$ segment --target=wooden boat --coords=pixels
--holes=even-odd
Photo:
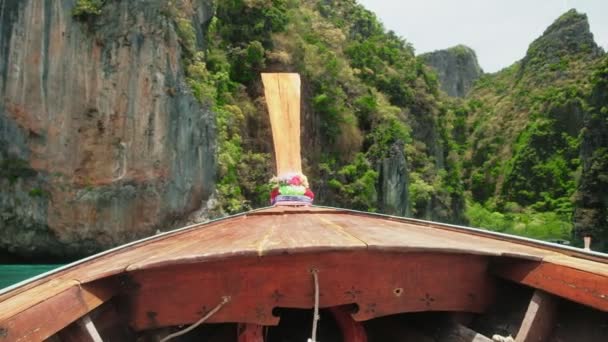
[[[518,341],[608,341],[608,255],[580,249],[495,233],[483,230],[405,218],[310,205],[285,198],[274,206],[176,230],[131,243],[77,262],[19,284],[0,292],[0,341],[157,341],[176,340],[260,342],[265,341],[483,341],[508,340],[510,334]],[[273,126],[278,172],[300,171],[300,144],[290,144],[288,137],[299,136],[299,77],[289,74],[268,74],[263,76]]]

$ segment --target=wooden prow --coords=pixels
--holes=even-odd
[[[265,96],[271,122],[276,159],[277,175],[281,175],[289,173],[302,173],[301,161],[300,140],[300,78],[298,74],[292,73],[262,73],[262,79],[265,92]]]

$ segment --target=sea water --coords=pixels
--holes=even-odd
[[[0,264],[0,289],[4,288],[24,280],[62,266],[61,264],[42,265],[38,264]]]

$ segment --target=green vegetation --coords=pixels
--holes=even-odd
[[[29,196],[32,197],[46,197],[49,195],[48,192],[42,189],[38,188],[34,188],[29,191]]]
[[[72,10],[72,15],[77,18],[81,18],[81,19],[101,14],[102,8],[104,4],[105,0],[77,0]]]
[[[467,206],[466,214],[470,221],[471,226],[475,227],[484,228],[499,232],[546,240],[570,240],[571,236],[571,229],[572,225],[567,215],[563,215],[553,212],[536,212],[530,209],[522,209],[516,203],[511,203],[507,206],[511,210],[503,210],[502,212],[492,211],[478,203],[474,203]]]
[[[274,30],[281,30],[284,16],[280,1],[254,3],[246,1],[228,1],[218,3],[215,16],[208,25],[205,51],[197,47],[196,33],[190,19],[192,16],[191,9],[186,2],[169,2],[163,12],[173,23],[183,49],[183,61],[188,83],[195,97],[203,104],[211,108],[216,114],[217,139],[218,143],[218,172],[217,195],[223,213],[234,213],[267,204],[270,189],[267,182],[270,177],[270,152],[248,150],[247,147],[256,147],[249,140],[247,129],[249,124],[259,123],[260,119],[261,104],[247,92],[247,86],[251,86],[264,64],[266,48],[263,44],[271,44],[270,36]]]
[[[585,16],[570,10],[548,28],[543,36],[533,42],[523,60],[497,73],[483,76],[464,101],[453,100],[449,120],[456,149],[462,161],[463,172],[471,201],[467,208],[467,216],[472,224],[510,233],[546,239],[557,238],[579,241],[579,236],[571,235],[573,226],[607,225],[598,221],[598,208],[607,204],[598,205],[600,195],[595,192],[592,208],[581,210],[581,198],[589,198],[589,191],[596,188],[599,175],[594,175],[587,191],[581,190],[593,169],[589,163],[602,167],[591,155],[600,152],[595,145],[592,150],[585,141],[598,141],[598,136],[608,134],[606,128],[595,121],[592,138],[589,134],[589,112],[596,112],[597,82],[601,67],[602,54],[592,39]]]
[[[7,158],[0,160],[0,178],[4,178],[8,180],[10,184],[14,184],[19,178],[28,178],[32,177],[36,175],[36,171],[32,169],[27,161],[19,158],[13,157],[7,157]]]
[[[162,13],[173,23],[183,48],[183,60],[188,82],[194,95],[217,114],[216,118],[218,141],[218,174],[217,195],[222,212],[232,213],[268,204],[268,181],[273,174],[272,149],[269,127],[259,74],[263,70],[297,71],[302,77],[306,107],[303,114],[313,124],[304,138],[315,144],[304,143],[304,167],[318,196],[317,203],[374,211],[378,208],[379,163],[393,153],[403,153],[410,163],[418,184],[432,184],[432,189],[425,188],[424,194],[414,189],[419,209],[415,214],[421,217],[431,217],[436,205],[441,205],[441,219],[448,220],[463,213],[453,213],[449,206],[450,196],[462,198],[462,188],[447,185],[447,167],[439,164],[444,158],[441,147],[448,135],[447,129],[440,125],[438,116],[441,112],[436,79],[415,57],[411,46],[391,32],[386,32],[373,14],[351,0],[329,4],[324,1],[267,0],[261,1],[232,0],[217,2],[214,16],[206,28],[205,50],[197,46],[195,31],[190,21],[191,11],[185,2],[169,3]],[[424,127],[417,136],[411,127]]]
[[[585,30],[586,19],[574,11],[568,13],[547,29],[546,35],[533,42],[524,60],[495,74],[482,76],[469,96],[462,100],[445,98],[439,93],[437,77],[415,57],[411,45],[383,27],[374,15],[352,0],[333,2],[318,0],[230,0],[216,3],[215,15],[205,27],[204,42],[197,41],[197,34],[191,22],[193,11],[187,1],[170,2],[162,13],[172,22],[183,49],[183,66],[192,92],[197,99],[216,113],[218,152],[217,196],[222,213],[231,213],[266,205],[273,169],[271,137],[259,73],[266,70],[299,72],[303,81],[303,151],[304,169],[317,196],[316,203],[372,211],[384,208],[382,164],[405,158],[408,212],[417,217],[470,224],[516,234],[546,239],[570,239],[573,219],[579,216],[592,223],[602,213],[596,209],[599,193],[589,201],[589,192],[581,191],[581,181],[593,174],[599,176],[583,183],[594,189],[604,173],[604,150],[596,149],[587,156],[582,152],[597,133],[589,134],[589,122],[601,121],[605,112],[605,102],[590,101],[591,93],[603,82],[601,74],[591,81],[590,74],[598,67],[599,51]],[[456,54],[469,54],[465,47],[454,47]],[[587,211],[578,211],[580,203],[587,202]],[[592,109],[596,119],[585,118]]]
[[[595,243],[594,249],[608,251],[608,198],[605,193],[608,188],[608,63],[608,57],[604,57],[591,79],[592,89],[589,101],[589,110],[586,116],[584,127],[581,133],[581,156],[583,169],[575,196],[575,210],[574,217],[576,238],[588,235],[592,236]]]
[[[352,209],[371,211],[376,211],[377,201],[376,185],[378,178],[378,173],[372,169],[370,164],[362,153],[358,153],[355,158],[352,164],[349,164],[343,167],[336,173],[332,172],[332,168],[328,167],[327,164],[323,165],[324,171],[333,177],[328,182],[329,188],[336,191],[337,201]]]

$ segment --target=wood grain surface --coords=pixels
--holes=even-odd
[[[357,322],[401,312],[436,311],[452,311],[483,312],[492,300],[494,285],[487,271],[487,259],[482,256],[471,255],[434,253],[397,253],[360,250],[356,251],[309,253],[289,256],[277,255],[260,258],[235,258],[231,260],[189,264],[141,270],[129,274],[138,289],[129,295],[132,326],[137,330],[192,323],[198,320],[224,296],[231,296],[231,301],[212,317],[209,322],[239,322],[263,325],[276,325],[280,319],[272,314],[274,308],[312,308],[314,290],[311,269],[318,270],[320,293],[320,308],[357,303],[360,309],[353,316]]]
[[[300,132],[300,78],[298,74],[292,73],[262,73],[262,79],[264,86],[265,97],[270,117],[276,159],[277,175],[293,172],[301,173]]]
[[[548,341],[555,327],[557,312],[558,298],[542,291],[536,290],[532,297],[524,318],[515,339],[515,342],[529,342]]]
[[[247,273],[242,270],[243,262],[264,265],[266,274],[275,268],[267,263],[274,260],[288,271],[299,258],[313,258],[330,253],[368,253],[370,262],[388,253],[396,257],[385,261],[389,269],[410,268],[414,256],[421,254],[435,255],[437,265],[455,255],[467,256],[474,260],[508,260],[487,274],[494,274],[603,311],[608,311],[608,268],[606,262],[594,261],[571,255],[572,251],[523,244],[519,241],[501,237],[489,236],[439,224],[319,207],[273,207],[169,233],[121,248],[29,283],[0,295],[0,342],[16,340],[25,336],[41,336],[74,322],[89,310],[102,303],[104,299],[89,299],[87,287],[109,277],[126,276],[117,291],[127,294],[138,286],[146,289],[146,282],[133,282],[131,275],[142,275],[149,271],[157,272],[168,280],[180,278],[183,267],[192,267],[208,275],[207,266],[217,274],[208,281],[220,284],[234,276],[234,284],[238,284]],[[340,264],[341,271],[331,273],[354,282],[355,276],[366,280],[371,268],[366,257],[359,259],[359,265],[332,259],[324,262]],[[410,303],[384,308],[384,312],[425,309]],[[266,281],[282,286],[288,283],[288,278],[271,278],[271,272]],[[390,276],[377,276],[374,285],[387,284]],[[150,326],[138,315],[134,320],[139,327]],[[362,320],[372,316],[363,310],[358,313],[357,319]],[[178,318],[187,321],[196,318],[196,310],[187,317]],[[419,270],[412,274],[430,273],[435,266],[429,265],[430,270]],[[262,308],[268,312],[276,304],[269,302]],[[241,316],[222,318],[232,321],[250,314],[243,312]],[[201,293],[206,286],[218,287],[199,281]],[[39,324],[45,324],[49,331],[36,330]],[[343,298],[323,305],[343,304]],[[269,318],[263,322],[271,323],[277,320]],[[300,301],[292,304],[298,306],[305,305]],[[334,278],[335,284],[340,284],[339,278]],[[201,298],[200,303],[213,298]],[[373,299],[381,302],[382,296]]]

